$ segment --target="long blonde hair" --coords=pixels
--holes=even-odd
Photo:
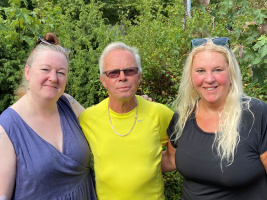
[[[219,46],[215,45],[212,41],[208,41],[205,45],[203,45],[193,48],[188,57],[184,68],[178,93],[177,97],[174,103],[175,108],[179,115],[179,118],[177,122],[175,127],[175,131],[177,134],[176,140],[180,137],[183,132],[186,122],[194,110],[200,97],[196,91],[194,87],[192,82],[191,75],[192,64],[194,57],[198,52],[204,51],[209,51],[221,53],[226,59],[228,63],[229,67],[229,72],[230,78],[232,82],[223,110],[219,112],[219,125],[217,130],[215,133],[215,138],[213,144],[213,148],[216,148],[218,155],[221,161],[221,166],[222,168],[222,163],[226,163],[227,166],[233,164],[236,148],[240,140],[239,129],[241,117],[242,107],[242,96],[245,95],[243,91],[241,73],[236,59],[232,51],[226,46]]]

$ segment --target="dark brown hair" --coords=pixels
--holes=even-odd
[[[44,39],[45,41],[51,44],[58,45],[60,45],[58,37],[53,33],[46,33]]]

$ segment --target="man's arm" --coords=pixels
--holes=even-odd
[[[79,102],[74,99],[71,95],[64,93],[64,96],[67,98],[71,105],[73,110],[75,113],[77,117],[78,119],[80,115],[85,109]]]
[[[176,169],[175,158],[175,154],[176,150],[172,145],[170,141],[170,140],[168,141],[167,150],[162,152],[162,158],[161,165],[162,171],[163,173],[175,170]]]
[[[7,199],[5,200],[11,199],[15,183],[16,173],[16,156],[13,145],[12,144],[9,138],[4,129],[0,125],[0,198],[3,199]]]

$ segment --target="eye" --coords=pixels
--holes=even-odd
[[[117,74],[121,71],[117,70],[112,70],[114,71],[110,71],[109,74],[112,75]]]
[[[49,69],[47,68],[41,68],[41,71],[45,73],[49,72]]]
[[[217,68],[213,71],[218,72],[224,71],[220,68]]]
[[[203,73],[206,72],[202,69],[197,69],[196,72],[199,73]]]
[[[133,69],[128,69],[126,70],[125,71],[125,72],[132,73],[133,73],[137,70]]]
[[[120,73],[120,70],[114,70],[110,71],[106,73],[107,75],[107,77],[111,78],[115,78],[119,77]]]
[[[56,72],[61,75],[65,75],[64,76],[67,74],[64,72],[60,71]]]

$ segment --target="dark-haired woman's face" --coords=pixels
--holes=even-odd
[[[68,63],[66,58],[61,52],[57,52],[50,50],[42,50],[36,55],[35,59],[30,67],[28,66],[25,67],[25,76],[29,83],[29,88],[32,95],[37,95],[42,98],[47,99],[47,100],[52,99],[57,101],[64,92],[67,80],[68,72]]]

